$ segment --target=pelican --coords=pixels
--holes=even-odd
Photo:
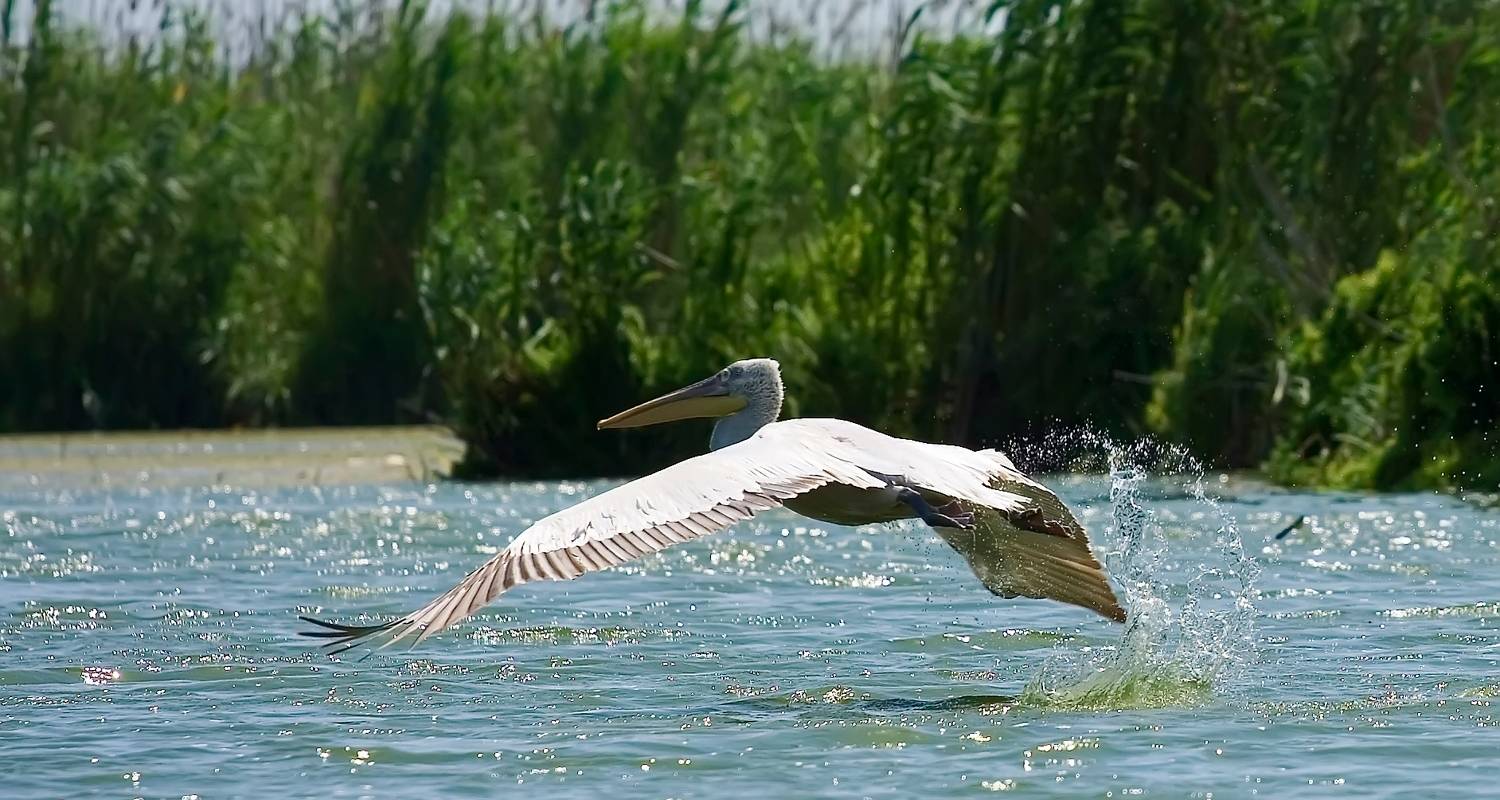
[[[536,522],[448,591],[417,610],[380,625],[348,625],[300,617],[322,628],[302,634],[331,640],[324,645],[337,653],[363,643],[390,645],[414,635],[413,646],[455,624],[518,585],[541,580],[568,580],[720,531],[765,510],[782,507],[827,523],[857,525],[919,518],[965,558],[982,584],[996,596],[1052,599],[1086,608],[1119,623],[1127,618],[1089,546],[1085,530],[1054,493],[1022,473],[1002,453],[900,439],[839,419],[779,419],[784,393],[779,364],[770,358],[736,361],[713,376],[600,421],[597,429],[633,428],[692,418],[716,418],[708,452],[602,493]]]

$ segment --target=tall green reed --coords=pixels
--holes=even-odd
[[[783,360],[794,413],[840,415],[905,435],[985,444],[1040,431],[1055,422],[1181,438],[1223,465],[1269,464],[1283,479],[1365,485],[1492,485],[1494,395],[1474,353],[1490,347],[1494,112],[1497,12],[1455,0],[1381,0],[1360,4],[1009,0],[973,6],[988,33],[945,37],[903,24],[888,47],[839,48],[757,24],[758,4],[592,3],[575,18],[465,6],[440,16],[419,2],[335,5],[329,14],[258,20],[247,39],[210,17],[168,10],[154,39],[114,41],[40,3],[26,37],[7,31],[0,64],[0,426],[9,429],[446,420],[470,440],[474,473],[589,474],[639,470],[701,448],[699,428],[600,437],[593,420],[750,353]],[[1399,297],[1425,298],[1426,315],[1398,313]]]

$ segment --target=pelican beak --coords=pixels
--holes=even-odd
[[[621,412],[597,423],[598,429],[640,427],[690,418],[723,417],[743,409],[747,404],[745,398],[731,394],[725,382],[718,374],[709,378]]]

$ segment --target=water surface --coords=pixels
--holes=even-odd
[[[252,491],[214,488],[4,492],[0,502],[0,755],[8,766],[5,796],[490,796],[519,787],[527,796],[774,797],[1009,793],[1032,796],[1400,796],[1439,785],[1458,797],[1489,793],[1500,761],[1495,703],[1500,702],[1500,514],[1442,496],[1297,494],[1211,478],[1203,495],[1189,480],[1130,473],[1053,480],[1096,537],[1138,620],[1130,630],[1054,602],[997,599],[979,587],[957,554],[916,525],[839,529],[779,511],[626,567],[568,582],[524,585],[474,619],[412,651],[330,660],[298,636],[297,613],[395,615],[423,604],[533,521],[608,484],[445,484]],[[1299,513],[1309,522],[1280,542],[1271,537]]]

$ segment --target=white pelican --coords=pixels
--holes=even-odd
[[[784,393],[777,361],[761,358],[735,362],[712,377],[599,421],[598,429],[637,427],[690,418],[715,417],[709,452],[617,487],[540,520],[444,594],[415,611],[385,624],[358,626],[301,618],[325,629],[303,634],[332,640],[325,645],[340,652],[368,639],[389,645],[416,634],[415,644],[458,622],[517,585],[533,581],[571,579],[722,530],[761,511],[781,506],[822,521],[849,526],[920,517],[964,557],[985,587],[998,596],[1053,599],[1087,608],[1118,622],[1126,617],[1089,545],[1084,529],[1054,493],[1018,471],[1003,453],[898,439],[837,418],[778,420]]]

